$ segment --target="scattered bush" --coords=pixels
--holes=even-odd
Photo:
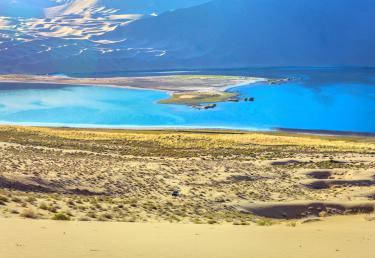
[[[294,221],[290,222],[286,224],[288,227],[296,227],[297,225],[298,224]]]
[[[64,213],[61,212],[59,213],[54,214],[52,218],[50,219],[54,220],[65,221],[69,221],[70,219],[70,217]]]
[[[9,211],[13,214],[19,214],[19,211],[15,209],[11,209],[13,210]]]
[[[36,198],[32,197],[28,197],[26,200],[26,202],[32,203],[36,201]]]
[[[13,197],[11,200],[14,202],[18,203],[22,202],[22,199],[18,197]]]
[[[202,224],[202,221],[199,219],[194,219],[193,222],[195,224]]]
[[[258,219],[256,222],[257,225],[262,226],[270,226],[274,224],[272,220],[271,219],[263,218],[262,219]]]
[[[21,213],[21,216],[25,218],[34,219],[38,218],[38,216],[33,210],[29,209],[25,210]]]
[[[250,225],[248,222],[244,221],[236,221],[232,223],[234,224],[232,225],[243,226]]]
[[[4,196],[1,196],[0,194],[0,202],[6,203],[7,201],[8,203],[8,198]]]
[[[44,210],[48,210],[48,208],[47,204],[43,203],[42,202],[39,206],[40,209]]]
[[[219,222],[214,219],[211,219],[206,222],[209,224],[216,224]]]

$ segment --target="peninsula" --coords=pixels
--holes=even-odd
[[[165,104],[180,104],[191,105],[205,103],[215,103],[228,101],[238,96],[236,93],[230,93],[225,91],[229,88],[261,82],[268,82],[267,79],[261,78],[238,76],[204,75],[187,75],[165,76],[124,77],[98,78],[83,78],[63,76],[37,75],[25,75],[11,74],[9,75],[0,75],[0,82],[17,83],[25,83],[67,85],[79,85],[98,86],[119,87],[148,90],[158,90],[168,92],[171,97],[165,100],[162,100],[158,103]]]

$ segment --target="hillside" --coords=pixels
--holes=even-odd
[[[117,38],[126,35],[130,47],[149,47],[166,49],[167,53],[162,60],[154,60],[159,65],[170,67],[174,66],[187,67],[227,67],[250,66],[343,66],[347,65],[374,66],[375,54],[372,49],[375,44],[375,37],[372,32],[375,28],[375,19],[373,15],[375,8],[375,1],[371,0],[356,1],[350,0],[311,1],[307,0],[285,0],[281,2],[277,0],[234,0],[230,1],[218,0],[207,4],[189,9],[179,10],[151,19],[139,21],[126,27],[120,27],[105,36]]]
[[[216,0],[203,4],[197,5],[207,1],[140,1],[136,3],[129,1],[92,0],[88,1],[76,0],[63,3],[53,3],[59,7],[47,8],[46,14],[54,18],[24,19],[0,17],[0,73],[46,73],[93,72],[142,70],[216,68],[279,66],[375,66],[375,53],[373,49],[375,37],[371,32],[375,30],[375,0],[332,0],[328,1],[292,0]],[[195,6],[187,8],[180,8],[191,5]],[[41,4],[47,1],[38,0]]]
[[[171,10],[193,6],[210,1],[208,0],[136,0],[138,1],[126,0],[119,1],[113,0],[73,0],[53,8],[48,9],[47,12],[50,16],[79,15],[89,15],[101,13],[102,15],[109,14],[127,14],[131,13],[142,14],[159,14]]]

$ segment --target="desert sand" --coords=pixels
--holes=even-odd
[[[352,216],[350,217],[333,217],[320,222],[313,222],[292,227],[281,225],[276,225],[269,227],[221,225],[196,225],[148,223],[144,224],[136,223],[72,222],[36,221],[17,219],[0,219],[0,252],[2,258],[26,257],[31,258],[79,258],[83,257],[104,258],[142,257],[177,258],[214,258],[251,257],[278,258],[283,257],[294,258],[307,257],[305,258],[325,257],[329,258],[342,257],[372,258],[375,250],[374,244],[375,238],[375,221],[366,220],[363,216]]]
[[[0,126],[0,251],[3,257],[232,257],[373,257],[375,212],[375,138],[359,136],[328,136],[304,135],[276,132],[252,132],[209,130],[117,130]]]

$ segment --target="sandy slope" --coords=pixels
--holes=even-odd
[[[358,202],[374,204],[375,139],[362,137],[337,137],[250,132],[222,131],[151,131],[18,127],[0,126],[0,258],[62,258],[101,257],[105,258],[140,257],[180,258],[189,257],[207,258],[268,257],[346,257],[374,257],[375,223],[374,209],[350,210],[346,208]],[[47,220],[58,219],[63,214],[70,222]],[[293,220],[279,220],[285,215]],[[369,213],[354,216],[358,212]],[[347,214],[338,218],[335,214]],[[34,220],[23,217],[39,218]]]
[[[2,258],[13,258],[17,257],[40,258],[51,257],[55,258],[96,257],[110,258],[131,257],[158,257],[162,258],[179,257],[209,258],[234,257],[273,257],[277,258],[290,257],[373,257],[375,249],[373,244],[375,240],[375,221],[366,221],[363,216],[355,216],[351,217],[338,217],[330,218],[325,221],[299,225],[295,227],[288,227],[283,224],[269,227],[252,226],[246,227],[227,225],[214,226],[206,225],[158,224],[83,222],[57,222],[41,220],[36,221],[13,219],[0,219],[0,252]]]

